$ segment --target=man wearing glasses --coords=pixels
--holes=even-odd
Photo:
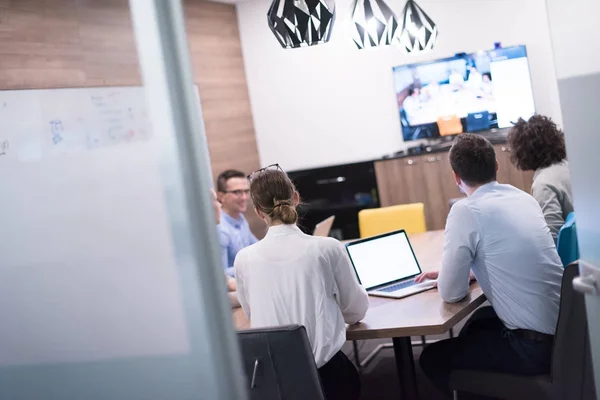
[[[237,254],[240,250],[257,242],[257,238],[252,234],[248,223],[243,214],[247,210],[249,195],[249,184],[246,175],[240,171],[234,170],[228,170],[221,173],[217,179],[217,183],[218,199],[222,206],[221,217],[221,221],[219,227],[221,251],[222,262],[226,272],[230,276],[234,277],[234,261]]]

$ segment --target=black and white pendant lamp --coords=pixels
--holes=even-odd
[[[335,19],[335,10],[333,0],[274,0],[267,14],[269,27],[283,48],[294,48],[310,46],[325,43],[329,40]]]
[[[352,39],[359,49],[385,46],[397,41],[402,49],[409,53],[413,53],[432,50],[438,35],[437,27],[431,18],[412,0],[407,1],[400,22],[385,0],[354,0],[352,15],[353,31]],[[328,42],[330,38],[335,20],[335,9],[334,0],[273,0],[267,15],[269,27],[283,48],[294,48],[311,46]]]
[[[355,0],[352,15],[352,21],[354,29],[353,34],[353,40],[359,49],[390,45],[395,39],[397,30],[399,26],[396,16],[387,4],[382,0]]]
[[[408,0],[404,8],[402,23],[402,28],[399,37],[399,45],[408,53],[416,53],[431,50],[434,46],[438,35],[438,31],[436,26],[432,19],[412,0]]]

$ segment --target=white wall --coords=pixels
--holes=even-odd
[[[564,126],[577,222],[577,234],[582,259],[600,269],[600,212],[598,205],[600,190],[598,175],[600,164],[597,147],[598,141],[598,95],[600,88],[600,26],[597,22],[597,17],[600,13],[600,2],[596,0],[547,0],[552,41],[564,121]],[[596,385],[597,398],[600,398],[600,298],[596,296],[586,295],[586,303]]]
[[[459,53],[492,48],[494,42],[500,41],[505,45],[526,44],[529,54],[537,112],[549,115],[561,123],[560,108],[544,0],[422,0],[418,2],[438,25],[440,34],[435,51],[423,56],[407,56],[395,47],[359,51],[351,41],[350,20],[352,0],[336,0],[337,20],[330,43],[310,48],[283,50],[268,27],[266,15],[271,0],[255,0],[237,5],[240,33],[259,152],[262,164],[277,162],[289,170],[336,164],[377,158],[404,148],[396,105],[392,73],[393,66],[449,56]],[[404,5],[403,1],[387,1],[399,17]]]

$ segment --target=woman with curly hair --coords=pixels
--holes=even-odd
[[[532,188],[532,196],[537,200],[541,207],[551,233],[556,243],[559,230],[563,225],[568,214],[573,211],[572,193],[570,175],[566,158],[566,150],[563,132],[559,130],[555,123],[550,118],[540,115],[535,115],[527,121],[520,119],[511,130],[508,136],[508,141],[511,152],[511,161],[519,169],[525,171],[531,170],[535,171]]]

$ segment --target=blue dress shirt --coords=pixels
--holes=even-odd
[[[252,233],[248,223],[243,214],[237,219],[232,217],[224,211],[221,211],[221,221],[219,225],[219,229],[221,252],[222,263],[226,273],[230,276],[234,277],[234,263],[236,255],[242,249],[259,241]]]
[[[522,191],[509,185],[492,182],[480,187],[470,196],[454,204],[447,218],[444,240],[442,264],[438,279],[438,287],[441,297],[448,302],[456,302],[467,295],[469,287],[469,270],[472,270],[488,300],[506,327],[510,329],[527,329],[554,335],[558,316],[563,268],[541,208],[534,198]]]

